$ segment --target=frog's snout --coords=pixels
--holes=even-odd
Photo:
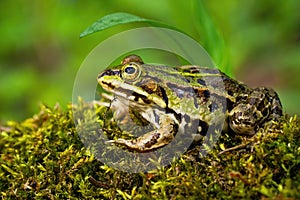
[[[107,70],[103,72],[98,75],[97,79],[99,79],[103,77],[104,76],[109,76],[120,75],[120,72],[118,71],[111,70]]]

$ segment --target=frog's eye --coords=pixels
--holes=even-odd
[[[125,73],[130,74],[134,74],[136,72],[136,68],[132,66],[129,66],[125,68],[124,71]]]
[[[138,77],[140,73],[140,69],[138,65],[134,63],[130,63],[126,65],[125,65],[122,70],[122,77],[127,80],[132,81],[133,81]]]

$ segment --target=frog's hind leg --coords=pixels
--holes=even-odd
[[[282,114],[282,110],[280,101],[277,94],[274,90],[268,88],[260,87],[261,88],[256,88],[247,96],[242,97],[240,101],[236,103],[235,107],[229,112],[229,125],[231,129],[235,132],[239,134],[244,134],[253,135],[261,125],[265,123],[265,122],[278,121]]]

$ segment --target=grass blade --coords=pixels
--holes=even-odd
[[[201,35],[202,39],[203,42],[204,40],[204,48],[206,49],[213,59],[217,66],[217,67],[221,67],[223,71],[230,74],[230,68],[228,68],[228,63],[226,51],[224,41],[206,10],[205,6],[202,0],[194,0],[195,10],[195,15],[197,23],[196,24],[198,30]]]

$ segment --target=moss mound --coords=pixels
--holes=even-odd
[[[42,105],[40,113],[22,122],[9,121],[6,125],[0,127],[0,191],[3,199],[138,199],[182,199],[186,198],[193,199],[300,199],[300,141],[299,120],[296,116],[292,117],[285,116],[278,126],[284,131],[268,134],[260,133],[250,138],[223,134],[210,154],[200,159],[197,155],[197,146],[178,159],[169,166],[163,167],[148,173],[126,173],[115,170],[96,160],[84,147],[76,131],[73,119],[72,105],[64,112],[57,106],[53,109]],[[97,112],[104,112],[99,108]]]

